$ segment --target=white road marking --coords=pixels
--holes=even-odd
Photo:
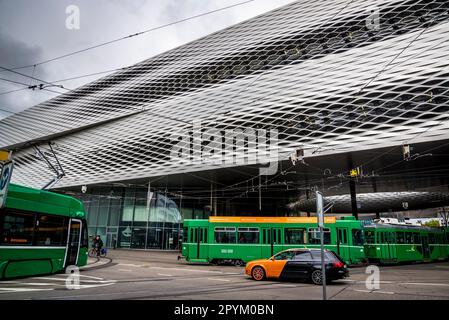
[[[117,281],[115,280],[82,280],[83,282],[94,283],[114,283]],[[36,279],[49,280],[62,281],[66,281],[66,279],[65,278],[61,278],[53,277],[55,278],[45,277],[41,277],[37,278],[33,278]]]
[[[0,288],[0,293],[5,293],[18,292],[22,292],[39,291],[47,291],[54,290],[53,288],[49,288],[45,289],[41,288],[37,289],[38,288]]]
[[[80,277],[82,277],[91,279],[100,280],[104,280],[103,278],[91,276],[80,274],[77,275]],[[63,279],[65,280],[69,274],[55,274],[54,277],[54,279]],[[44,277],[33,277],[29,279],[44,279]],[[85,281],[87,281],[86,279]]]
[[[298,287],[296,285],[288,284],[272,284],[275,285],[286,287]]]
[[[150,269],[156,269],[171,270],[184,271],[193,272],[197,272],[210,273],[223,274],[223,272],[222,271],[204,270],[191,269],[185,268],[179,268],[161,267],[150,267]]]
[[[104,280],[103,278],[99,277],[89,276],[87,275],[79,274],[80,277],[84,277],[98,280]]]
[[[396,294],[393,292],[384,291],[372,290],[367,290],[353,289],[353,291],[368,293],[372,293],[389,294]]]
[[[118,271],[127,272],[132,272],[132,270],[126,269],[118,269]]]
[[[80,289],[91,288],[100,287],[112,285],[115,283],[106,283],[104,284],[100,284],[84,285],[80,285]]]
[[[400,281],[400,284],[411,285],[416,285],[433,286],[449,286],[449,284],[441,283],[417,283],[407,282],[403,282],[401,283]]]
[[[207,280],[220,281],[226,282],[230,282],[231,280],[226,279],[214,278],[207,278]]]
[[[120,263],[116,265],[121,266],[137,267],[143,267],[144,265],[129,264]]]
[[[31,283],[25,282],[27,283],[17,282],[17,284],[19,284],[27,286],[55,286],[53,285],[61,286],[65,286],[61,284],[49,283]]]
[[[172,277],[173,275],[168,274],[158,273],[159,276],[167,276]]]

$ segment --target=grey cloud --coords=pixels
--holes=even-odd
[[[7,35],[0,33],[0,66],[8,68],[12,68],[30,64],[34,61],[42,59],[43,55],[43,49],[38,46],[30,46],[23,42],[18,41]],[[25,88],[25,86],[14,84],[0,79],[0,109],[11,110],[13,113],[19,111],[29,106],[45,100],[49,96],[42,95],[27,89],[17,93],[1,94],[16,89]],[[0,70],[0,78],[12,80],[26,84],[30,84],[30,79],[4,70]],[[34,75],[45,78],[47,74],[44,67],[40,67]],[[22,74],[32,75],[32,68],[16,70]],[[0,110],[0,117],[10,115],[9,113]]]

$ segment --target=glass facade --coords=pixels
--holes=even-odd
[[[146,249],[179,250],[182,239],[182,219],[201,219],[208,218],[207,206],[198,202],[162,192],[148,192],[148,189],[135,187],[99,187],[90,189],[84,194],[66,192],[82,200],[87,211],[88,231],[90,239],[99,234],[107,247]]]

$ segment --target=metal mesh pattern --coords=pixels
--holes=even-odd
[[[190,136],[193,121],[200,121],[203,129],[235,130],[254,129],[278,129],[280,159],[285,159],[294,148],[304,148],[305,157],[397,145],[404,143],[445,139],[449,137],[449,58],[449,3],[445,1],[398,1],[390,0],[368,1],[325,1],[310,0],[296,2],[177,48],[31,108],[0,122],[0,147],[12,146],[50,137],[56,144],[56,151],[67,175],[57,186],[66,186],[114,181],[212,169],[218,166],[198,161],[184,163],[170,160],[170,151],[176,141],[171,136]],[[14,181],[33,186],[42,186],[52,175],[31,148],[17,152]],[[379,14],[379,27],[374,29],[370,24],[374,12]]]
[[[374,193],[357,194],[358,212],[363,213],[382,212],[388,209],[394,211],[413,210],[442,207],[449,204],[449,195],[444,193],[434,192],[380,192]],[[352,212],[350,195],[339,195],[324,198],[325,205],[333,204],[329,212],[336,213],[347,213]],[[316,199],[304,199],[290,205],[290,208],[300,211],[314,212],[316,209]]]

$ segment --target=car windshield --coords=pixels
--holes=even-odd
[[[274,260],[291,260],[295,254],[295,251],[283,251],[273,256]]]

